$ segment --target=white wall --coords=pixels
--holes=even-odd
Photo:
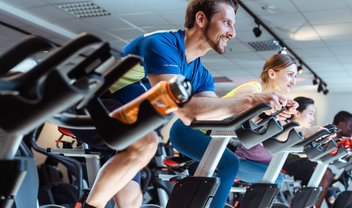
[[[307,86],[297,87],[291,94],[290,92],[290,97],[293,98],[297,96],[303,96],[312,98],[315,102],[316,110],[316,124],[323,125],[328,123],[332,123],[334,117],[339,111],[344,110],[352,113],[352,92],[340,92],[342,93],[331,92],[326,95],[322,93],[317,93],[317,86],[310,85],[312,86]]]

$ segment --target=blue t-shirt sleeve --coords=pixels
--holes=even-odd
[[[199,70],[202,72],[198,74],[198,85],[194,91],[192,92],[195,94],[200,92],[209,91],[215,91],[215,88],[213,78],[210,72],[203,66],[201,66],[202,70]]]
[[[143,65],[145,69],[146,74],[180,74],[180,56],[175,46],[169,45],[166,40],[165,40],[151,36],[152,37],[148,37],[141,48],[141,55],[143,58]]]

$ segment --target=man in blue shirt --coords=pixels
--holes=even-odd
[[[273,112],[287,105],[290,109],[282,114],[288,117],[295,112],[296,105],[293,101],[273,92],[239,96],[226,99],[221,99],[216,96],[212,77],[202,64],[200,57],[204,55],[210,50],[215,50],[218,54],[223,54],[228,43],[235,35],[235,16],[239,3],[235,0],[190,0],[186,12],[185,31],[166,31],[143,35],[134,40],[124,48],[124,55],[131,53],[143,57],[141,65],[130,71],[126,76],[113,86],[111,90],[115,99],[121,102],[126,103],[162,80],[168,80],[178,74],[182,74],[191,81],[195,96],[182,108],[175,113],[185,124],[189,124],[192,120],[221,120],[241,112],[261,102],[272,103]],[[124,151],[113,156],[102,168],[87,200],[87,204],[96,207],[103,207],[112,196],[118,201],[124,201],[128,203],[133,199],[136,203],[132,205],[123,205],[119,207],[138,207],[141,202],[141,195],[134,197],[130,193],[140,193],[138,185],[131,180],[136,173],[148,163],[155,153],[157,145],[156,136],[154,131],[133,144]],[[217,200],[215,196],[211,207],[222,208],[225,202],[221,200]]]
[[[184,39],[185,37],[185,31],[181,30],[175,31],[169,30],[171,31],[159,31],[152,33],[143,35],[135,39],[123,49],[123,56],[130,54],[134,54],[143,57],[142,66],[136,67],[126,74],[121,80],[114,84],[110,90],[113,94],[113,97],[123,103],[127,103],[151,87],[147,75],[175,74],[181,74],[191,82],[193,95],[205,91],[214,91],[214,83],[211,75],[204,67],[201,62],[200,57],[188,63],[186,59]]]

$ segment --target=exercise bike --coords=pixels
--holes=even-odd
[[[235,118],[231,118],[221,121],[197,121],[190,124],[192,128],[207,130],[207,135],[212,137],[211,141],[202,158],[194,175],[177,180],[175,187],[171,194],[167,207],[208,207],[210,204],[219,184],[219,179],[213,176],[216,167],[230,139],[236,136],[241,143],[249,148],[268,139],[283,131],[284,128],[279,121],[272,117],[269,117],[257,123],[253,123],[252,119],[260,114],[264,111],[271,108],[267,105],[263,104],[255,107],[249,110]],[[292,127],[290,126],[286,126],[287,129]]]

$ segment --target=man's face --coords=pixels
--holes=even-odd
[[[220,54],[224,54],[225,53],[225,49],[230,39],[234,38],[236,34],[235,33],[234,22],[235,24],[235,13],[233,8],[229,5],[224,3],[220,3],[218,6],[218,12],[214,14],[203,31],[203,34],[211,48]]]

